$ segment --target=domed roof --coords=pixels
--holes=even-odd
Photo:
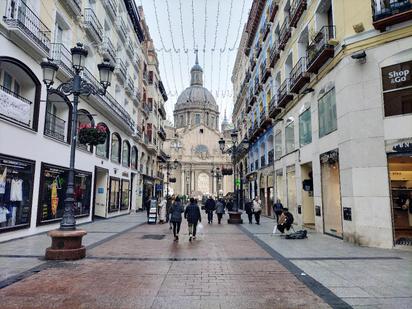
[[[182,92],[178,98],[176,103],[175,110],[178,110],[182,108],[192,107],[198,106],[205,107],[205,105],[209,108],[218,111],[218,107],[214,98],[210,91],[203,86],[203,70],[198,62],[198,56],[196,50],[196,61],[194,65],[191,70],[191,85]]]
[[[217,107],[216,102],[213,96],[208,89],[198,85],[194,85],[185,89],[180,95],[177,100],[176,105],[176,110],[180,107],[185,107],[189,105],[210,105],[210,107]]]

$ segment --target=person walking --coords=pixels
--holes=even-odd
[[[257,225],[260,225],[260,217],[262,210],[262,204],[258,196],[256,196],[253,202],[253,214],[254,212],[255,220]]]
[[[206,201],[205,206],[205,210],[208,216],[208,224],[214,223],[213,222],[213,212],[215,211],[216,207],[216,203],[212,197],[210,195]]]
[[[169,222],[169,228],[172,229],[172,223],[170,219],[171,215],[171,210],[173,205],[175,201],[175,197],[174,194],[171,198],[170,195],[167,200],[166,208],[167,214],[166,222]]]
[[[179,197],[177,197],[174,204],[172,205],[171,210],[171,220],[173,227],[174,241],[178,241],[179,237],[178,237],[182,220],[182,214],[184,211],[184,209],[181,202]]]
[[[276,203],[273,205],[273,209],[277,223],[279,223],[279,218],[282,213],[283,207],[282,203],[281,203],[280,199],[277,199]]]
[[[221,220],[225,211],[225,207],[224,203],[222,199],[219,199],[216,204],[216,212],[218,219],[218,224],[221,224]]]
[[[190,203],[186,208],[184,213],[184,217],[187,219],[189,228],[189,241],[192,241],[192,236],[195,240],[196,238],[196,230],[198,222],[201,222],[201,216],[200,209],[198,205],[196,200],[194,198],[190,198]]]
[[[253,212],[252,206],[253,206],[252,202],[247,197],[245,204],[245,210],[248,216],[249,224],[252,224]]]
[[[166,203],[167,203],[165,198],[163,198],[159,204],[158,209],[159,220],[159,224],[162,224],[166,222],[166,217],[167,219],[166,212]]]

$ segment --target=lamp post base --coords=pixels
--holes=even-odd
[[[46,249],[45,258],[48,260],[78,260],[84,258],[86,255],[86,248],[82,244],[82,237],[88,233],[84,230],[73,230],[69,231],[59,230],[54,230],[47,233],[52,238],[52,242],[51,247]]]
[[[242,212],[236,211],[230,211],[228,212],[229,216],[228,223],[231,224],[243,224],[243,221],[241,217]]]

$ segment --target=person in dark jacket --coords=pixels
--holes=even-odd
[[[279,223],[279,218],[282,213],[283,207],[282,203],[281,203],[280,199],[277,199],[276,203],[273,205],[273,209],[277,223]]]
[[[246,199],[245,208],[245,210],[248,216],[249,224],[250,224],[254,223],[252,221],[253,216],[252,203],[250,200],[251,199]]]
[[[216,203],[212,197],[210,195],[209,197],[206,201],[205,206],[205,210],[208,216],[208,222],[209,224],[213,223],[213,212],[215,211],[216,207]]]
[[[219,199],[216,204],[216,212],[218,219],[218,224],[221,224],[221,221],[222,217],[225,212],[225,207],[223,199]]]
[[[200,209],[198,205],[196,200],[194,198],[190,198],[190,203],[186,208],[184,215],[188,222],[189,228],[189,241],[192,241],[192,236],[195,240],[196,236],[196,230],[198,222],[201,222],[201,216]]]
[[[277,226],[277,229],[282,233],[283,233],[286,231],[284,230],[289,231],[294,221],[294,217],[293,216],[288,210],[288,208],[284,208],[279,218],[279,222]]]
[[[182,214],[184,211],[184,207],[183,207],[179,197],[177,197],[174,204],[172,205],[171,210],[171,217],[170,221],[171,221],[173,225],[173,229],[174,237],[175,237],[174,241],[178,241],[179,237],[178,237],[182,220]]]

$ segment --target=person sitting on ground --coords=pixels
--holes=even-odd
[[[182,205],[179,197],[177,197],[174,204],[172,205],[171,210],[171,217],[170,221],[171,221],[173,225],[174,241],[178,241],[179,237],[177,236],[179,235],[182,218],[182,213],[184,212],[184,208]]]
[[[219,199],[216,204],[216,212],[218,219],[218,224],[221,224],[221,220],[223,215],[225,212],[225,207],[224,203],[222,199]]]
[[[282,233],[283,233],[286,231],[284,230],[289,231],[291,227],[294,220],[293,216],[288,210],[288,208],[284,208],[278,222],[277,229]]]
[[[216,208],[216,203],[210,195],[209,197],[205,203],[205,210],[208,216],[208,224],[214,223],[213,222],[213,213]]]
[[[186,208],[184,213],[184,217],[187,219],[189,227],[189,241],[192,241],[192,236],[195,240],[196,236],[196,230],[198,222],[201,222],[201,216],[200,209],[197,203],[197,199],[191,198],[190,203]]]

